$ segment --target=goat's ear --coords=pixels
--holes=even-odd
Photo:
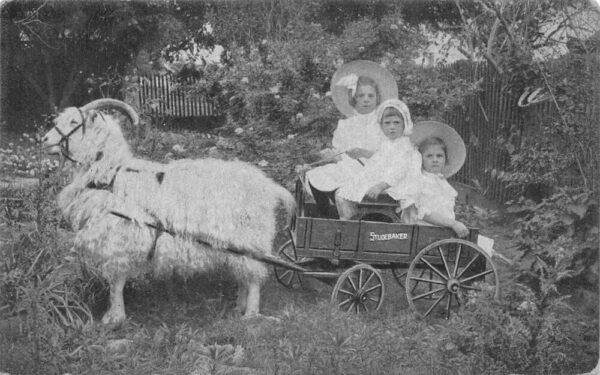
[[[87,114],[87,121],[88,125],[92,125],[95,124],[96,120],[100,120],[103,121],[105,120],[104,116],[101,111],[95,110],[90,110]],[[100,128],[102,128],[102,125],[100,125]]]
[[[88,118],[90,122],[94,122],[96,119],[100,114],[100,112],[96,110],[90,110],[88,113],[87,118]]]

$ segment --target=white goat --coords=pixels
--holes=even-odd
[[[44,143],[51,153],[61,152],[76,163],[74,179],[59,195],[59,206],[76,231],[75,246],[93,264],[101,269],[111,286],[111,306],[102,319],[105,324],[125,320],[125,313],[122,292],[126,279],[151,268],[158,273],[177,271],[186,274],[204,271],[223,263],[232,269],[240,287],[238,294],[238,307],[247,318],[259,313],[260,288],[268,274],[267,264],[257,260],[270,256],[277,231],[277,208],[283,207],[288,223],[296,204],[290,192],[274,182],[256,167],[244,162],[210,159],[180,160],[165,164],[134,158],[117,122],[112,116],[100,114],[100,108],[114,108],[125,112],[135,125],[139,121],[136,112],[125,103],[110,99],[100,99],[80,108],[67,108],[56,118],[54,128],[44,136]],[[112,213],[122,213],[127,219]],[[236,250],[237,255],[227,250]]]

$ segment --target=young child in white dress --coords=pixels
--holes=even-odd
[[[384,100],[397,97],[397,87],[394,78],[386,69],[371,61],[356,60],[345,64],[337,70],[332,79],[331,90],[334,104],[348,118],[340,120],[333,134],[332,148],[322,151],[320,156],[331,163],[306,171],[306,180],[321,212],[325,215],[329,205],[329,199],[334,197],[332,193],[354,175],[361,170],[364,164],[379,148],[382,136],[381,131],[376,121],[376,109],[380,102]],[[308,166],[302,166],[299,171],[306,170]]]
[[[384,136],[381,142],[380,149],[369,159],[365,163],[363,168],[337,190],[335,196],[337,209],[341,219],[349,220],[353,218],[357,212],[357,205],[366,197],[375,198],[392,186],[401,185],[403,180],[414,178],[420,173],[421,163],[420,155],[409,139],[413,126],[408,107],[401,101],[397,99],[391,99],[382,103],[377,111],[377,121]]]
[[[461,222],[455,219],[454,209],[457,192],[448,182],[446,178],[457,172],[464,161],[464,144],[456,132],[447,125],[430,121],[422,127],[429,127],[420,133],[428,133],[425,138],[417,141],[419,151],[422,157],[422,173],[412,180],[407,180],[389,190],[389,195],[400,202],[402,223],[410,224],[431,225],[449,227],[460,237],[466,237],[469,232],[468,228]],[[450,152],[448,144],[452,144],[452,151]],[[416,125],[415,132],[421,127]]]

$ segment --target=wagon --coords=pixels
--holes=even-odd
[[[301,287],[305,278],[312,277],[333,285],[331,301],[347,312],[363,313],[379,309],[384,299],[386,289],[381,270],[389,269],[398,283],[405,290],[408,304],[420,317],[435,316],[449,318],[452,313],[456,313],[475,292],[484,290],[495,298],[499,295],[498,272],[490,256],[477,243],[478,229],[469,227],[469,236],[460,240],[451,229],[433,226],[401,224],[397,210],[399,205],[384,194],[376,200],[363,201],[359,206],[359,214],[352,220],[338,220],[334,204],[330,208],[333,213],[327,217],[320,215],[312,196],[307,194],[303,176],[299,176],[295,188],[296,212],[289,230],[290,239],[279,248],[278,253],[281,259],[298,267],[275,266],[275,276],[280,283],[289,288]]]

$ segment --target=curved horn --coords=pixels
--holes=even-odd
[[[139,124],[139,117],[136,111],[128,104],[122,101],[114,99],[106,98],[95,100],[87,104],[79,109],[84,113],[90,110],[95,109],[112,108],[120,110],[126,114],[130,119],[133,125],[136,126]]]

